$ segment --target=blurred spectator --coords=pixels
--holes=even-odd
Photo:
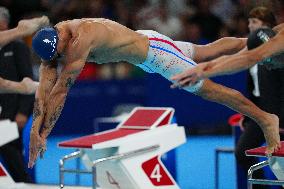
[[[231,36],[231,34],[230,30],[228,26],[225,25],[220,29],[219,33],[218,37],[219,36],[218,38],[229,37]]]
[[[156,5],[152,5],[149,1],[150,0],[142,0],[135,2],[134,6],[137,11],[136,16],[136,29],[150,29],[148,24],[149,20],[153,19],[157,17],[158,17],[158,11],[155,10],[157,10],[157,6]]]
[[[117,10],[115,6],[115,2],[117,1],[107,0],[88,0],[85,5],[86,11],[86,13],[84,17],[94,17],[101,18],[99,17],[106,18],[117,21]]]
[[[236,15],[234,20],[234,24],[232,24],[236,27],[233,28],[234,32],[233,30],[233,35],[236,37],[247,37],[248,33],[249,33],[248,29],[247,25],[248,27],[248,22],[246,16],[243,16],[245,15],[241,13],[237,15]]]
[[[0,148],[0,154],[4,161],[7,166],[7,168],[13,178],[17,182],[32,182],[29,176],[25,170],[25,166],[23,158],[23,154],[22,137],[21,133],[28,119],[31,114],[33,103],[33,96],[28,95],[6,94],[0,94],[0,104],[2,108],[2,112],[0,116],[1,119],[9,119],[16,122],[18,126],[20,134],[20,138],[1,147]],[[21,81],[24,77],[28,77],[33,78],[31,65],[30,58],[30,52],[28,47],[22,42],[18,41],[14,41],[0,48],[0,76],[6,79],[14,81]],[[9,11],[1,6],[0,11],[0,31],[7,30],[9,22]]]
[[[51,18],[54,23],[64,20],[72,19],[84,17],[84,13],[86,10],[86,6],[88,2],[87,0],[83,0],[79,1],[75,0],[59,0],[61,1],[57,1],[51,10],[52,16],[52,18]],[[97,2],[97,1],[98,0],[94,1]],[[90,6],[92,6],[91,4]]]
[[[237,6],[231,1],[233,0],[213,0],[211,7],[212,13],[213,13],[217,16],[221,18],[223,22],[229,25],[232,23],[233,15],[235,15],[236,11],[237,11],[235,6]]]
[[[206,39],[202,37],[201,29],[200,25],[197,21],[196,18],[188,18],[184,24],[183,35],[182,39],[183,41],[187,41],[196,44],[203,45],[208,43],[209,41]]]
[[[170,37],[170,38],[175,39],[177,38],[181,31],[181,23],[178,17],[169,15],[168,6],[166,2],[167,1],[160,1],[159,7],[155,10],[158,14],[156,17],[148,21],[147,25],[152,29],[160,33]]]
[[[217,39],[220,30],[223,25],[223,23],[221,19],[213,13],[211,12],[210,7],[212,0],[201,0],[203,1],[198,1],[197,6],[197,11],[193,18],[199,23],[202,30],[201,31],[203,37],[210,41],[213,41]]]
[[[133,12],[132,7],[129,6],[131,5],[127,5],[124,1],[115,1],[114,4],[115,10],[116,8],[117,19],[116,21],[130,28],[136,29],[134,27],[134,22],[133,24],[134,19],[133,19],[135,12]]]
[[[165,1],[167,2],[168,11],[171,16],[175,16],[178,17],[178,16],[186,11],[187,11],[186,0],[169,0]]]

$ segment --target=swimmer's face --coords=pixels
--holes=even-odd
[[[248,21],[249,22],[248,27],[251,33],[252,32],[253,32],[261,27],[265,26],[264,25],[264,24],[260,19],[256,18],[249,18]]]

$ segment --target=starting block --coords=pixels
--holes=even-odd
[[[2,120],[4,121],[0,121],[0,146],[2,146],[18,138],[19,136],[17,124],[14,122],[9,121],[11,120]],[[14,180],[13,180],[0,162],[0,189],[3,188],[7,188],[8,186],[15,185],[15,184]]]
[[[56,189],[59,187],[57,186],[37,185],[36,184],[16,183],[2,164],[0,161],[0,189]],[[18,138],[19,137],[18,128],[17,124],[14,122],[9,121],[11,120],[2,120],[4,121],[0,121],[0,146],[2,146]],[[74,188],[83,189],[87,189],[87,187],[77,187],[73,186],[71,187],[67,186],[66,189],[76,189]]]
[[[281,141],[281,148],[278,152],[273,153],[271,157],[268,157],[268,159],[252,166],[250,168],[248,171],[248,189],[252,189],[252,185],[254,184],[267,185],[275,185],[284,186],[284,141]],[[258,179],[253,179],[253,172],[267,166],[269,166],[271,170],[274,174],[278,180]],[[249,156],[266,157],[265,153],[266,147],[260,147],[252,149],[246,151],[246,155]]]
[[[118,124],[118,126],[114,129],[98,133],[59,143],[60,147],[80,149],[79,150],[66,156],[60,160],[60,187],[64,188],[64,173],[89,173],[93,175],[93,189],[98,187],[102,189],[118,189],[122,188],[127,189],[179,189],[179,187],[166,168],[160,160],[162,155],[182,144],[185,143],[186,139],[184,128],[171,123],[172,118],[175,110],[171,108],[161,108],[139,107],[133,110],[125,120]],[[85,170],[69,169],[64,168],[65,161],[75,158],[80,158],[84,164],[86,168]]]

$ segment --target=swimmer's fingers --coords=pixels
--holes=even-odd
[[[180,81],[173,84],[171,86],[172,89],[176,88],[180,88],[180,89],[185,87],[189,87],[193,85],[195,85],[198,80],[197,81],[197,77],[187,77],[187,78],[180,80]]]
[[[186,70],[181,73],[177,74],[172,77],[171,76],[171,80],[178,81],[179,83],[179,81],[184,79],[188,77],[191,77],[194,73],[194,69],[189,69],[187,70]]]
[[[194,85],[196,83],[197,79],[196,74],[195,76],[189,77],[188,77],[184,79],[179,82],[180,87],[182,87],[182,88]]]

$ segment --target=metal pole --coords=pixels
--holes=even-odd
[[[65,156],[61,159],[60,158],[59,165],[59,181],[60,187],[61,189],[64,188],[64,172],[67,172],[64,168],[65,161],[69,159],[77,158],[82,156],[82,152],[80,151],[81,150],[77,151]]]
[[[219,168],[218,153],[219,153],[218,149],[216,150],[215,151],[215,189],[218,189],[219,187]]]
[[[252,179],[253,173],[253,172],[266,166],[270,164],[269,163],[267,159],[266,161],[263,161],[254,165],[249,168],[248,173],[248,181],[247,183],[248,189],[252,189],[252,185],[255,184],[257,183],[254,181],[259,180],[261,179]]]
[[[59,179],[60,187],[61,189],[64,188],[64,160],[62,159],[60,159],[59,164]]]

